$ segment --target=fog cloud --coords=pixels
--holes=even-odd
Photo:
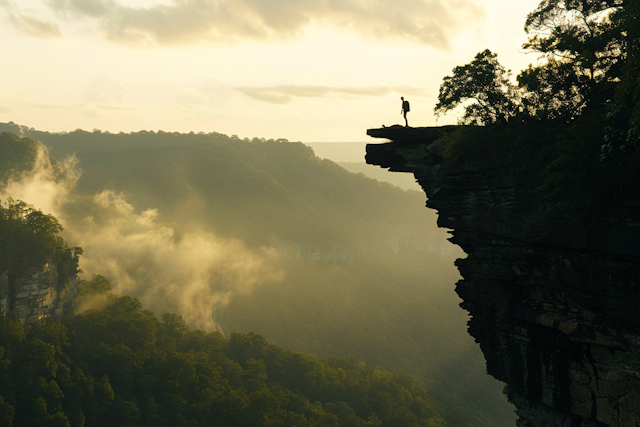
[[[266,87],[237,87],[235,90],[247,96],[261,101],[279,104],[285,104],[291,102],[295,97],[304,98],[320,98],[332,95],[367,96],[367,97],[380,96],[385,96],[391,93],[400,93],[408,95],[421,96],[427,96],[430,92],[426,89],[410,86],[381,86],[359,87],[335,87],[315,85],[282,85],[284,86]]]
[[[0,186],[0,200],[5,200],[10,197],[17,200],[21,200],[31,204],[45,213],[57,216],[75,188],[80,172],[77,168],[78,160],[74,157],[70,157],[61,162],[52,162],[45,147],[39,145],[33,168],[9,179],[5,186]]]
[[[249,251],[238,241],[221,239],[209,233],[193,230],[181,232],[160,222],[156,210],[148,210],[138,214],[121,196],[105,190],[91,199],[93,211],[98,215],[88,215],[65,231],[66,240],[82,247],[85,252],[81,265],[83,269],[89,272],[102,274],[111,280],[116,293],[127,294],[140,298],[144,305],[158,314],[169,311],[180,313],[191,326],[209,330],[219,328],[213,317],[224,308],[235,294],[249,292],[255,285],[279,279],[279,272],[272,272],[267,262],[273,254],[269,250]]]
[[[409,41],[444,49],[449,47],[451,36],[484,20],[486,13],[482,0],[381,0],[374,2],[365,2],[354,0],[173,0],[150,7],[129,7],[124,1],[106,0],[43,0],[52,9],[65,19],[92,18],[96,20],[105,37],[113,42],[141,47],[190,43],[207,41],[228,43],[248,39],[259,40],[290,39],[301,35],[309,24],[339,28],[379,40],[396,40]]]
[[[220,329],[218,316],[235,294],[250,292],[254,286],[280,280],[283,274],[269,263],[275,255],[271,249],[249,250],[239,241],[219,238],[211,233],[164,224],[155,209],[138,212],[120,195],[108,190],[94,195],[78,195],[74,188],[79,175],[74,157],[60,163],[51,163],[45,148],[41,146],[34,168],[11,180],[0,193],[0,199],[12,198],[26,201],[46,213],[53,214],[65,228],[63,236],[71,246],[81,246],[84,250],[80,265],[87,275],[101,274],[111,280],[114,292],[138,297],[145,306],[159,315],[165,312],[180,313],[191,326],[207,330]]]

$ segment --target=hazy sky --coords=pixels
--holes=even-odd
[[[56,131],[81,129],[119,131],[149,130],[218,132],[246,137],[284,138],[306,142],[367,141],[366,128],[401,123],[399,96],[403,95],[412,103],[408,122],[414,126],[436,125],[433,110],[440,82],[455,66],[470,62],[476,53],[486,48],[498,53],[499,62],[516,72],[537,59],[534,54],[524,54],[520,46],[526,37],[523,31],[525,16],[537,6],[537,0],[0,0],[0,43],[3,58],[0,70],[0,122],[11,121],[43,130]],[[438,119],[438,124],[455,123],[455,115]]]

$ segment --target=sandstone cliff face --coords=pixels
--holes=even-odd
[[[55,265],[48,263],[43,269],[28,276],[17,280],[15,294],[14,309],[20,321],[25,325],[34,323],[48,317],[62,317],[64,310],[69,308],[75,295],[76,287],[76,278],[72,279],[65,291],[60,294],[56,291],[55,285],[58,279],[58,275]],[[7,274],[0,274],[0,314],[6,313],[8,310],[9,290]]]
[[[439,157],[438,132],[433,128],[411,129],[407,135],[396,129],[370,129],[371,136],[391,139],[392,142],[367,145],[367,162],[397,171],[413,173],[427,194],[427,206],[439,212],[438,226],[452,229],[450,241],[461,246],[469,256],[456,262],[463,278],[455,287],[463,302],[461,306],[470,312],[469,332],[479,343],[486,359],[488,373],[506,383],[505,393],[517,409],[519,427],[640,426],[640,366],[628,364],[621,355],[640,350],[640,197],[621,199],[605,217],[599,217],[582,227],[568,226],[560,219],[544,213],[528,193],[518,188],[506,170],[494,164],[480,162],[460,164]]]

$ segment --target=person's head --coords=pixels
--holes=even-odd
[[[400,97],[402,98],[400,99],[404,101],[404,97]]]

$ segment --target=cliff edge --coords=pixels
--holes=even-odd
[[[427,195],[427,206],[438,211],[438,226],[451,229],[451,240],[467,253],[469,257],[455,261],[463,278],[456,285],[456,291],[463,300],[461,306],[470,313],[469,332],[479,344],[486,358],[488,373],[507,384],[504,392],[516,407],[521,427],[545,427],[640,426],[640,197],[626,197],[618,200],[603,213],[577,225],[568,224],[563,218],[540,206],[542,202],[513,180],[507,168],[489,160],[454,161],[443,158],[441,133],[448,128],[396,128],[369,129],[366,134],[389,141],[367,146],[366,162],[392,171],[413,173]]]

